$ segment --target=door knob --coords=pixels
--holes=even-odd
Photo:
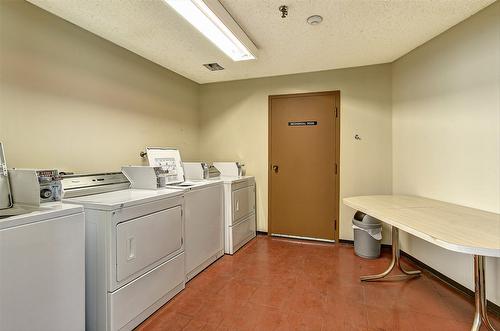
[[[274,165],[273,164],[272,169],[275,173],[278,173],[279,169],[279,166],[278,165]]]

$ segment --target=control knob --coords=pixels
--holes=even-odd
[[[40,198],[45,199],[47,199],[51,197],[52,195],[52,191],[49,189],[44,188],[46,189],[41,189],[40,192]]]

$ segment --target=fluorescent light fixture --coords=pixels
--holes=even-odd
[[[234,61],[240,61],[256,59],[257,48],[221,4],[216,0],[164,0],[169,5],[222,51]]]

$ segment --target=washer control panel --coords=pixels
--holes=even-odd
[[[61,199],[62,187],[61,182],[61,178],[59,175],[58,170],[36,170],[36,173],[40,187],[40,202],[45,202],[60,201]]]
[[[60,201],[62,194],[62,185],[60,176],[58,170],[20,169],[15,168],[8,170],[9,179],[10,181],[13,199],[13,204],[22,204],[34,206],[38,206],[42,203],[49,202]]]

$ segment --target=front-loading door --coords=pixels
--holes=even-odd
[[[117,255],[116,259],[117,263],[117,281],[119,282],[134,274],[161,259],[179,250],[182,246],[182,221],[181,206],[175,207],[117,224]]]
[[[233,219],[232,220],[231,225],[235,224],[242,220],[242,219],[255,211],[255,186],[252,185],[244,188],[238,189],[232,192]]]

